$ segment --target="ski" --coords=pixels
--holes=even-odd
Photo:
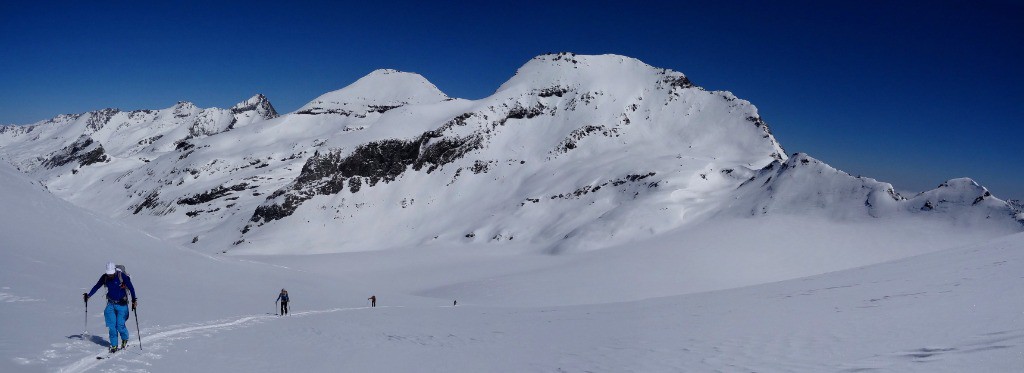
[[[98,360],[102,360],[110,357],[117,352],[123,350],[123,348],[119,348],[112,351],[108,351],[107,353],[96,356],[97,361]]]

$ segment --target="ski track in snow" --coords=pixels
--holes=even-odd
[[[132,339],[128,349],[100,360],[96,357],[107,356],[106,352],[90,355],[57,370],[64,373],[72,373],[85,372],[111,361],[121,361],[138,362],[148,365],[143,359],[147,357],[160,359],[160,356],[152,353],[152,344],[160,341],[169,340],[186,339],[188,334],[229,329],[236,327],[244,327],[279,318],[277,314],[251,315],[225,322],[216,321],[212,324],[200,325],[168,330],[142,337],[142,344],[151,346],[149,350],[144,349],[140,351],[135,350],[131,347],[136,347],[137,339]],[[290,313],[289,317],[299,317],[319,314],[367,309],[372,307],[353,307],[349,308],[338,308]],[[397,308],[402,306],[381,306],[380,308]],[[163,345],[157,345],[158,349]],[[52,354],[51,350],[46,354]]]

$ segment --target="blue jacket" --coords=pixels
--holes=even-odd
[[[275,302],[278,301],[289,302],[289,298],[287,293],[280,293],[279,296]]]
[[[133,301],[137,299],[136,293],[131,281],[130,276],[122,272],[118,272],[110,278],[105,274],[101,276],[95,285],[88,294],[90,298],[100,287],[105,285],[107,289],[107,300],[116,303],[122,303],[127,301],[128,297],[127,290],[130,290]],[[124,287],[122,287],[121,279],[123,279]]]

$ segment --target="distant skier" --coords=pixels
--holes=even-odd
[[[371,307],[375,307],[376,303],[376,299],[375,295],[370,295],[372,296],[367,299],[371,301]]]
[[[453,302],[453,306],[457,306],[457,300],[454,300]]]
[[[125,323],[129,316],[128,303],[128,290],[131,294],[131,309],[135,311],[137,304],[137,296],[129,275],[119,268],[112,262],[107,264],[106,270],[89,293],[83,293],[83,297],[86,302],[102,286],[106,286],[107,290],[106,296],[107,304],[104,310],[105,325],[109,328],[110,352],[125,348],[129,339],[129,333]],[[118,336],[120,336],[120,345],[118,345]]]
[[[288,307],[289,297],[288,293],[285,289],[281,289],[281,291],[276,301],[280,301],[280,315],[288,315]]]

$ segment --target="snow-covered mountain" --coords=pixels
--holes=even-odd
[[[199,109],[185,101],[167,109],[126,112],[112,109],[58,117],[31,125],[0,128],[0,371],[151,371],[155,372],[265,370],[503,371],[1010,371],[1018,367],[1024,340],[1016,295],[1024,288],[1024,232],[1019,201],[1001,201],[971,179],[952,179],[918,195],[901,195],[888,183],[847,174],[805,154],[786,155],[753,105],[726,92],[703,90],[681,73],[655,68],[628,57],[557,54],[534,57],[492,95],[479,100],[451,99],[420,75],[380,69],[343,89],[325,94],[295,112],[279,115],[261,94],[227,109]],[[128,265],[141,298],[128,350],[107,358],[100,301],[80,299],[109,259]],[[270,301],[283,286],[294,296],[291,317],[273,315]],[[366,296],[377,295],[381,307],[368,308]]]
[[[803,154],[788,158],[753,105],[727,92],[702,90],[680,72],[655,68],[635,59],[615,55],[587,56],[564,53],[538,56],[524,65],[491,96],[478,100],[451,99],[418,74],[379,69],[340,90],[324,94],[293,113],[279,116],[260,94],[229,109],[201,109],[184,102],[164,110],[123,112],[113,109],[58,117],[32,125],[0,128],[0,151],[57,195],[76,204],[128,222],[154,234],[209,252],[258,253],[315,253],[373,250],[435,244],[457,245],[487,243],[555,253],[587,251],[632,242],[719,217],[750,217],[769,214],[825,216],[836,221],[872,219],[917,219],[960,229],[984,229],[1007,234],[1024,230],[1024,218],[1010,205],[968,179],[952,180],[910,199],[896,193],[890,184],[851,176]]]
[[[753,216],[771,214],[813,215],[824,214],[835,220],[860,219],[866,217],[877,218],[913,217],[922,219],[943,220],[964,228],[977,229],[991,229],[1012,231],[1020,228],[1021,220],[1011,203],[997,199],[985,188],[968,178],[959,178],[946,181],[936,188],[908,198],[897,193],[891,184],[868,178],[849,175],[805,154],[797,154],[784,162],[774,162],[758,172],[739,187],[735,200],[721,213]]]

